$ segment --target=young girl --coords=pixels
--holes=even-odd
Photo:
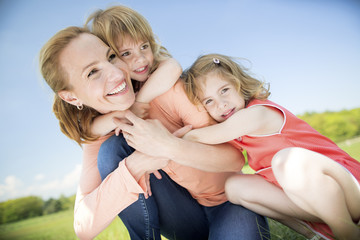
[[[136,103],[130,108],[136,115],[143,118],[147,116],[147,111],[149,107],[148,103],[171,88],[180,77],[182,69],[178,62],[172,58],[168,51],[157,42],[150,26],[146,19],[134,10],[123,6],[116,6],[103,10],[99,10],[93,13],[87,20],[85,24],[87,26],[92,21],[91,31],[109,45],[124,62],[128,65],[135,93],[137,91]],[[91,125],[91,131],[94,135],[101,136],[105,135],[116,128],[112,120],[115,117],[122,118],[123,112],[112,112],[96,117]],[[113,91],[115,92],[109,94],[115,94],[121,91],[121,86]],[[96,68],[90,77],[96,77]],[[119,128],[115,132],[119,134]]]
[[[241,150],[246,150],[250,167],[257,171],[255,175],[237,175],[227,180],[226,187],[227,196],[232,203],[240,204],[258,213],[284,222],[294,220],[303,224],[324,238],[353,239],[360,239],[360,229],[357,225],[360,219],[360,163],[343,151],[333,142],[318,132],[284,108],[268,100],[269,91],[264,83],[252,77],[238,64],[231,57],[215,54],[199,57],[195,62],[185,73],[186,91],[193,103],[202,103],[212,118],[220,123],[207,127],[193,130],[186,134],[183,138],[208,144],[216,144],[230,141]]]

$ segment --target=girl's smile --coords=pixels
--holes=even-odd
[[[225,80],[215,72],[212,72],[200,79],[202,82],[202,96],[200,96],[200,100],[212,118],[213,118],[218,122],[223,122],[239,110],[245,108],[245,103],[244,99],[231,83]]]
[[[223,114],[221,115],[224,119],[225,117],[225,120],[232,116],[236,111],[235,112],[235,108],[233,108],[227,111]]]
[[[119,50],[120,57],[128,66],[130,70],[130,75],[131,79],[142,82],[147,80],[150,73],[150,70],[154,62],[154,58],[150,43],[146,40],[141,40],[143,41],[136,42],[128,35],[122,38],[119,37],[117,47]]]

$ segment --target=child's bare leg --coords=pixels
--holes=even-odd
[[[274,173],[279,183],[283,188],[287,196],[298,206],[310,214],[318,217],[330,226],[336,236],[340,239],[360,239],[360,229],[354,222],[359,220],[360,216],[360,190],[357,184],[349,173],[340,165],[323,155],[301,148],[290,148],[280,151],[274,156],[272,164]]]
[[[251,174],[253,175],[235,175],[228,179],[226,183],[225,190],[228,197],[229,201],[243,206],[253,211],[276,220],[310,239],[314,235],[312,231],[298,221],[293,218],[293,216],[300,216],[304,219],[315,221],[319,221],[319,219],[315,218],[304,211],[290,201],[290,200],[280,188],[268,182],[260,176]]]

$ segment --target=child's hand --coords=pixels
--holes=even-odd
[[[187,125],[177,130],[172,134],[175,136],[181,138],[186,139],[186,135],[189,135],[186,133],[189,133],[192,129],[192,125]]]
[[[150,107],[150,104],[148,103],[135,102],[130,108],[131,111],[137,116],[143,119],[147,118],[148,116],[149,111]]]
[[[146,199],[150,196],[152,196],[151,188],[150,183],[150,174],[152,174],[148,172],[146,173],[145,174],[145,182],[147,191],[144,194],[144,195]],[[152,172],[156,178],[160,180],[161,178],[162,180],[162,177],[159,171],[158,170],[154,170],[156,171]]]

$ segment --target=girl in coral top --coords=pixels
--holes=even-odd
[[[360,227],[357,225],[360,219],[360,163],[343,151],[332,141],[318,132],[284,108],[268,100],[270,92],[264,83],[252,77],[237,63],[232,58],[217,54],[209,54],[198,58],[192,66],[185,72],[187,94],[194,103],[201,103],[209,113],[219,124],[193,130],[186,134],[183,138],[208,144],[217,144],[231,141],[236,147],[246,150],[250,167],[254,169],[257,173],[246,175],[238,174],[228,179],[226,183],[226,193],[231,202],[242,205],[260,214],[276,219],[290,227],[299,222],[325,239],[360,239]]]

